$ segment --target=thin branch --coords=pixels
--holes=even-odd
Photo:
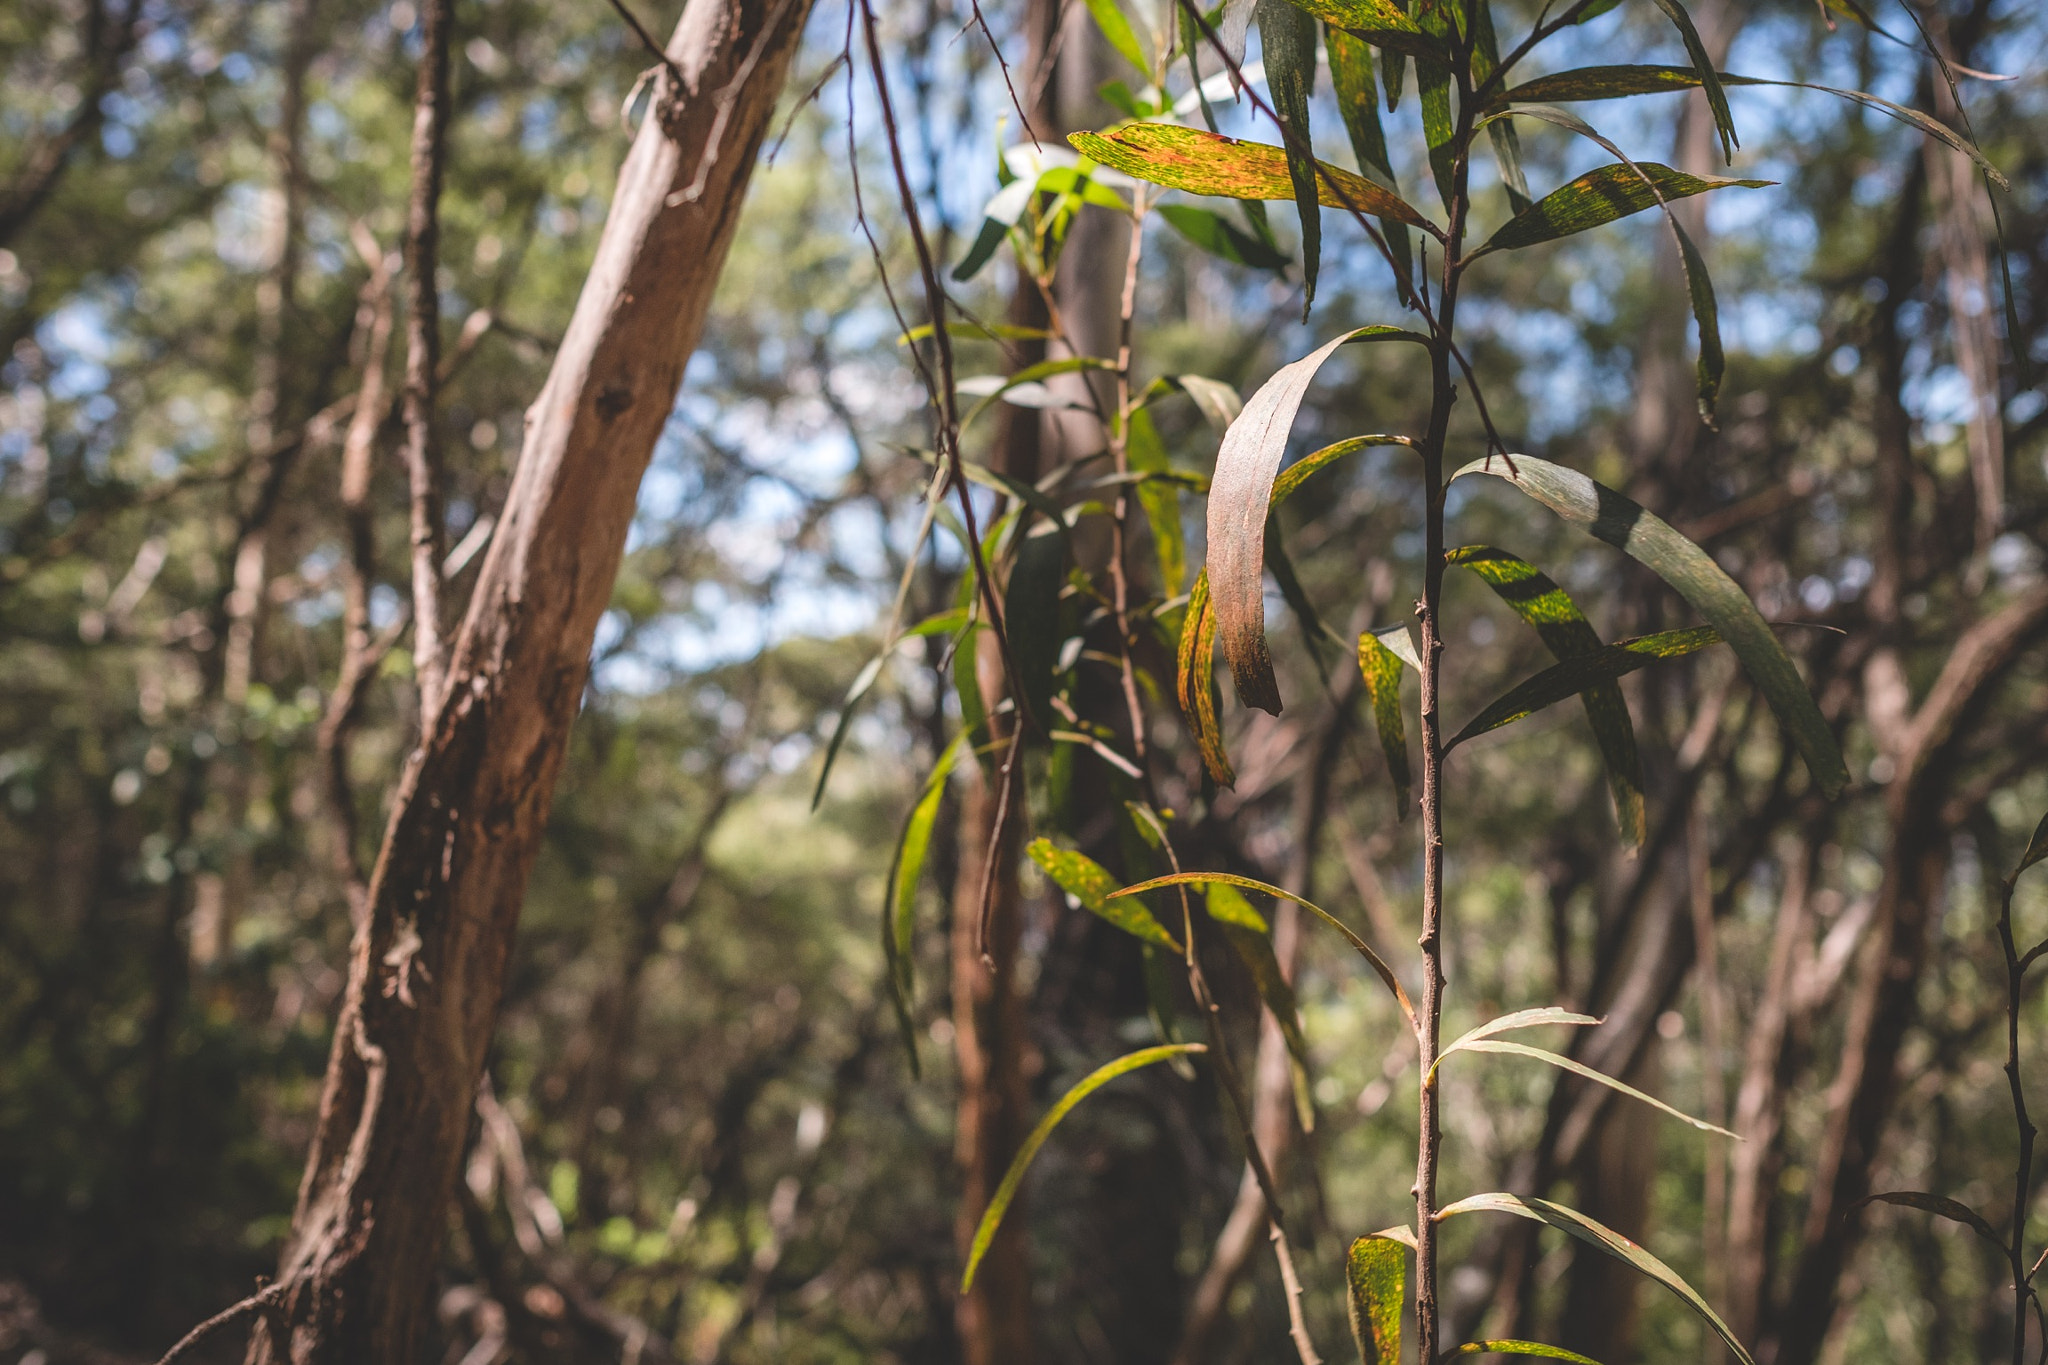
[[[157,1360],[156,1365],[173,1365],[215,1332],[236,1322],[254,1312],[266,1312],[284,1299],[296,1284],[296,1279],[288,1278],[260,1288],[255,1293],[224,1309],[195,1326]]]
[[[411,147],[412,181],[407,230],[408,308],[406,376],[404,410],[409,487],[415,675],[419,686],[421,734],[430,733],[440,709],[445,647],[441,629],[442,461],[434,429],[440,322],[438,291],[438,207],[443,177],[448,98],[448,54],[453,0],[425,0]]]

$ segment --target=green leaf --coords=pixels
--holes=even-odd
[[[1756,1361],[1705,1299],[1657,1257],[1582,1213],[1551,1201],[1502,1193],[1476,1195],[1442,1208],[1436,1216],[1440,1221],[1467,1212],[1491,1212],[1506,1213],[1547,1224],[1619,1260],[1678,1295],[1723,1339],[1740,1365],[1756,1365]]]
[[[1420,27],[1444,48],[1444,56],[1416,56],[1415,66],[1423,126],[1433,178],[1441,200],[1448,208],[1452,198],[1457,148],[1452,145],[1456,130],[1451,101],[1452,67],[1447,57],[1456,37],[1459,0],[1410,0],[1411,11]]]
[[[1718,311],[1706,265],[1680,222],[1660,194],[1654,194],[1679,248],[1699,337],[1698,399],[1701,416],[1710,426],[1725,364],[1718,329]],[[1615,144],[1575,115],[1550,105],[1527,105],[1489,116],[1482,123],[1518,115],[1538,118],[1582,135],[1607,150],[1649,186],[1655,180]]]
[[[1285,271],[1289,258],[1233,224],[1215,211],[1188,205],[1169,204],[1158,207],[1157,212],[1175,231],[1198,247],[1223,260],[1276,274]]]
[[[1290,1076],[1298,1119],[1305,1134],[1314,1132],[1315,1113],[1309,1081],[1307,1044],[1301,1027],[1295,993],[1280,968],[1265,921],[1235,887],[1212,882],[1205,888],[1208,913],[1219,925],[1251,975],[1261,999],[1275,1019],[1288,1051]]]
[[[2012,875],[2012,880],[2016,880],[2019,875],[2048,855],[2048,816],[2044,816],[2032,835],[2020,861]]]
[[[1334,94],[1362,174],[1398,195],[1398,185],[1392,169],[1379,111],[1370,46],[1341,28],[1330,25],[1326,30],[1326,46]],[[1406,226],[1396,218],[1380,218],[1381,231],[1387,246],[1400,295],[1405,303],[1412,291],[1413,269],[1411,247]]]
[[[951,276],[956,282],[964,283],[973,279],[993,258],[1006,239],[1012,225],[993,218],[985,218],[966,256],[952,269]]]
[[[1060,628],[1060,593],[1065,580],[1066,544],[1063,534],[1049,532],[1025,536],[1019,544],[1005,590],[1004,613],[1011,658],[1023,696],[1017,699],[1040,724],[1048,717],[1062,639]]]
[[[1652,162],[1638,162],[1634,168],[1618,164],[1601,167],[1580,176],[1519,213],[1472,253],[1473,258],[1493,251],[1521,249],[1598,227],[1669,201],[1728,187],[1762,188],[1774,185],[1772,181],[1695,176]],[[1489,129],[1506,126],[1495,122]]]
[[[1213,673],[1215,617],[1208,587],[1208,575],[1206,567],[1197,573],[1183,620],[1178,649],[1177,698],[1194,737],[1211,780],[1226,788],[1234,785],[1235,775],[1227,756],[1218,719]]]
[[[1471,569],[1532,628],[1559,661],[1597,653],[1605,646],[1573,600],[1548,577],[1517,556],[1490,546],[1467,546],[1446,553],[1446,562]],[[1620,831],[1627,846],[1636,847],[1643,842],[1645,822],[1642,769],[1630,717],[1620,688],[1612,679],[1592,683],[1583,690],[1582,699],[1605,764]]]
[[[1087,7],[1096,24],[1112,47],[1141,73],[1150,74],[1151,68],[1144,50],[1129,22],[1114,0],[1087,0]]]
[[[1252,200],[1293,200],[1294,190],[1284,148],[1167,124],[1137,122],[1101,134],[1082,132],[1070,135],[1069,142],[1086,157],[1142,180],[1196,194]],[[1322,205],[1396,218],[1440,237],[1442,232],[1397,196],[1350,171],[1318,161],[1317,178]]]
[[[1000,340],[1041,340],[1050,338],[1052,334],[1047,329],[1009,324],[962,320],[949,320],[947,327],[948,336],[971,339]],[[897,337],[897,344],[901,346],[932,337],[936,332],[931,323],[925,323],[913,327]]]
[[[1890,1191],[1866,1196],[1854,1206],[1859,1208],[1875,1201],[1912,1208],[1939,1216],[1969,1227],[2003,1254],[2009,1250],[1991,1224],[1968,1206],[1949,1198],[1916,1191]]]
[[[1511,123],[1501,122],[1487,126],[1504,187],[1508,195],[1511,213],[1520,214],[1533,202],[1522,166],[1518,137]],[[1475,87],[1492,77],[1499,65],[1498,42],[1489,0],[1472,0],[1475,44],[1471,72]]]
[[[1727,1129],[1692,1116],[1642,1091],[1564,1055],[1524,1044],[1496,1039],[1483,1039],[1466,1043],[1456,1051],[1490,1053],[1528,1057],[1568,1071],[1647,1104],[1700,1130],[1739,1140],[1739,1136]],[[1448,1056],[1453,1049],[1447,1049],[1443,1055]]]
[[[1243,703],[1278,714],[1282,704],[1265,639],[1263,577],[1267,520],[1278,470],[1296,414],[1317,371],[1340,346],[1356,342],[1404,340],[1428,346],[1427,339],[1413,332],[1386,326],[1371,326],[1344,333],[1304,358],[1281,368],[1258,390],[1220,444],[1207,510],[1207,551],[1211,598],[1223,647]]]
[[[1116,891],[1112,898],[1130,897],[1169,886],[1223,884],[1261,892],[1275,898],[1292,901],[1339,931],[1372,968],[1396,998],[1412,1027],[1415,1021],[1413,1006],[1392,970],[1369,945],[1339,919],[1302,897],[1263,882],[1234,874],[1214,872],[1179,872],[1151,879]]]
[[[1367,435],[1345,439],[1322,448],[1304,457],[1280,472],[1275,479],[1270,499],[1270,507],[1276,509],[1295,493],[1307,479],[1338,459],[1357,451],[1376,446],[1413,444],[1409,438],[1396,435]]]
[[[1288,0],[1258,0],[1256,14],[1260,30],[1264,66],[1273,110],[1286,134],[1283,140],[1288,171],[1299,216],[1305,289],[1304,316],[1314,297],[1320,258],[1320,212],[1316,162],[1311,150],[1310,108],[1316,71],[1317,25],[1314,19]]]
[[[1701,84],[1697,70],[1671,66],[1629,65],[1589,67],[1540,77],[1507,90],[1500,98],[1507,103],[1560,102],[1614,98],[1695,88]],[[1809,90],[1857,102],[1904,122],[1974,160],[2001,189],[2010,190],[2009,181],[1970,138],[1924,113],[1865,92],[1810,83],[1718,73],[1722,86],[1774,86]]]
[[[1116,369],[1112,362],[1091,356],[1068,356],[1037,362],[1006,376],[971,377],[960,381],[956,387],[962,392],[976,393],[979,400],[961,420],[960,426],[963,431],[970,427],[981,414],[1022,386],[1039,383],[1045,379],[1063,374],[1087,371],[1107,371]],[[985,391],[967,387],[974,378],[984,378],[990,382]],[[1038,402],[1026,406],[1041,406]]]
[[[1346,1260],[1349,1318],[1362,1365],[1401,1365],[1408,1252],[1401,1244],[1379,1233],[1355,1239],[1350,1245]]]
[[[1535,1342],[1510,1339],[1500,1339],[1466,1343],[1441,1354],[1438,1360],[1447,1361],[1457,1356],[1494,1354],[1532,1356],[1574,1362],[1578,1365],[1601,1365],[1590,1358],[1563,1348]]]
[[[963,747],[964,732],[953,739],[941,754],[907,818],[895,849],[885,895],[882,940],[892,1003],[915,1077],[920,1071],[913,1017],[915,977],[915,919],[916,895],[948,777]]]
[[[1163,597],[1179,596],[1186,577],[1186,548],[1181,516],[1179,487],[1161,478],[1139,482],[1136,493],[1151,530]],[[1162,473],[1171,471],[1169,459],[1148,413],[1142,410],[1132,413],[1125,451],[1132,471]]]
[[[821,800],[830,774],[860,701],[878,678],[890,652],[885,650],[872,657],[863,667],[849,687],[824,754],[810,806],[815,811]]]
[[[1703,87],[1722,143],[1725,163],[1732,164],[1733,151],[1740,141],[1735,135],[1732,117],[1719,75],[1689,15],[1680,0],[1655,0],[1659,8],[1663,10],[1678,30]]]
[[[1181,946],[1146,907],[1135,902],[1112,903],[1110,899],[1117,892],[1117,879],[1099,864],[1078,851],[1059,848],[1043,837],[1034,840],[1026,850],[1031,859],[1063,890],[1077,899],[1083,908],[1137,938],[1181,952]]]
[[[1832,735],[1791,660],[1741,588],[1699,547],[1636,502],[1577,472],[1531,456],[1494,456],[1470,463],[1452,477],[1486,473],[1511,483],[1567,520],[1585,526],[1594,537],[1622,550],[1662,577],[1716,628],[1733,649],[1798,748],[1823,793],[1832,798],[1846,783],[1848,774]]]
[[[1097,1069],[1067,1092],[1045,1115],[1026,1138],[999,1185],[975,1232],[959,1289],[963,1295],[970,1291],[976,1272],[1032,1160],[1060,1121],[1085,1098],[1112,1080],[1156,1062],[1184,1055],[1206,1052],[1205,1044],[1183,1043],[1151,1047],[1127,1055]]]
[[[1720,642],[1721,636],[1712,627],[1695,627],[1638,637],[1601,648],[1598,652],[1570,657],[1523,682],[1487,706],[1445,745],[1446,752],[1466,740],[1514,722],[1569,697],[1579,694],[1661,660],[1679,657]]]
[[[1397,631],[1406,642],[1406,626],[1395,626],[1380,632],[1365,632],[1359,637],[1357,653],[1361,674],[1369,695],[1377,733],[1394,790],[1397,815],[1404,820],[1411,804],[1411,775],[1401,699],[1402,661],[1382,638]]]

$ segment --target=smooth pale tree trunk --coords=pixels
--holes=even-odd
[[[701,331],[752,168],[808,10],[808,0],[690,0],[668,49],[672,62],[622,170],[597,255],[547,382],[528,415],[520,464],[465,619],[449,653],[436,721],[405,769],[359,925],[315,1134],[281,1271],[281,1322],[257,1322],[250,1361],[411,1363],[419,1357],[470,1110],[494,1026],[522,898],[585,679],[594,629],[612,590],[641,480]]]

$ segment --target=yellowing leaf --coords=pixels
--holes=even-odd
[[[1061,849],[1043,837],[1034,840],[1025,851],[1047,876],[1080,903],[1082,907],[1137,938],[1180,951],[1180,945],[1144,905],[1133,902],[1111,902],[1109,898],[1117,892],[1117,879],[1099,864],[1076,850]]]

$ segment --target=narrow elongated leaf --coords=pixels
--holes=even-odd
[[[1017,700],[1041,723],[1048,716],[1061,642],[1059,593],[1065,580],[1066,544],[1064,535],[1050,532],[1025,536],[1019,545],[1005,590],[1004,611],[1011,657],[1023,695]]]
[[[1403,8],[1388,0],[1294,0],[1303,10],[1332,27],[1342,29],[1384,51],[1444,63],[1449,57],[1445,42],[1423,31]]]
[[[1068,140],[1087,157],[1141,180],[1197,194],[1251,200],[1293,200],[1294,191],[1284,148],[1173,125],[1138,122],[1103,133],[1074,133]],[[1318,162],[1319,201],[1326,207],[1350,209],[1398,219],[1440,237],[1442,232],[1399,197],[1351,171]]]
[[[948,777],[963,747],[964,731],[941,754],[906,820],[895,850],[885,894],[882,940],[893,1006],[915,1076],[920,1071],[913,1018],[915,979],[915,919],[916,895]]]
[[[868,661],[850,684],[826,748],[810,806],[814,811],[820,802],[838,753],[842,746],[859,703],[880,675],[889,653],[885,650]]]
[[[1605,646],[1573,600],[1548,577],[1517,556],[1490,546],[1467,546],[1447,552],[1446,562],[1471,569],[1531,627],[1559,661],[1597,653]],[[1633,729],[1623,695],[1614,680],[1591,683],[1581,695],[1609,777],[1610,790],[1623,840],[1630,847],[1640,846],[1644,835],[1643,775]]]
[[[1722,143],[1725,163],[1732,164],[1733,151],[1740,141],[1735,134],[1732,117],[1718,72],[1681,0],[1655,0],[1677,29],[1703,87]]]
[[[948,322],[946,329],[949,336],[965,339],[998,340],[1031,340],[1048,339],[1052,335],[1047,329],[1003,323],[956,319]],[[936,333],[933,324],[925,323],[911,328],[897,337],[897,344],[901,346],[932,337]]]
[[[1539,77],[1507,90],[1500,99],[1512,103],[1547,103],[1614,98],[1695,88],[1701,83],[1697,71],[1680,67],[1649,65],[1593,66]],[[1810,83],[1719,73],[1723,86],[1772,86],[1810,90],[1857,102],[1922,131],[1975,161],[2002,190],[2011,188],[2008,180],[1971,139],[1926,114],[1865,92]]]
[[[1514,722],[1555,703],[1659,661],[1682,656],[1720,642],[1720,634],[1711,627],[1696,627],[1638,637],[1607,646],[1594,653],[1570,657],[1525,681],[1487,706],[1445,745],[1446,752],[1466,740]]]
[[[1222,787],[1231,787],[1236,777],[1227,756],[1218,719],[1213,674],[1215,618],[1208,585],[1207,567],[1197,573],[1183,620],[1178,652],[1177,691],[1179,704],[1193,734],[1210,778]]]
[[[1334,94],[1362,174],[1397,195],[1400,191],[1392,168],[1379,110],[1370,46],[1338,26],[1326,29],[1326,46]],[[1400,295],[1405,303],[1413,287],[1413,258],[1406,225],[1396,218],[1384,217],[1379,220]],[[1389,62],[1399,60],[1389,53]]]
[[[1369,964],[1396,998],[1412,1026],[1416,1021],[1413,1006],[1392,970],[1379,955],[1342,921],[1304,898],[1266,883],[1234,874],[1211,872],[1180,872],[1159,877],[1123,888],[1113,893],[1112,899],[1133,896],[1169,886],[1222,883],[1244,889],[1255,890],[1276,898],[1294,902],[1337,930]]]
[[[1839,792],[1849,776],[1833,736],[1790,659],[1748,597],[1703,550],[1639,504],[1578,472],[1536,458],[1521,455],[1477,460],[1454,475],[1489,474],[1511,483],[1567,520],[1585,526],[1593,536],[1626,552],[1671,584],[1728,641],[1800,751],[1822,792],[1831,797]]]
[[[1522,166],[1518,137],[1511,122],[1502,121],[1486,126],[1504,187],[1507,192],[1512,213],[1519,214],[1531,206],[1532,199]],[[1488,80],[1498,68],[1500,61],[1497,36],[1491,12],[1490,0],[1470,0],[1473,12],[1474,41],[1472,78],[1476,86]]]
[[[1917,1191],[1889,1191],[1870,1195],[1859,1201],[1856,1207],[1878,1202],[1911,1208],[1936,1215],[1969,1227],[2002,1253],[2008,1251],[2000,1236],[1988,1221],[1969,1207],[1953,1199]]]
[[[1289,264],[1289,258],[1233,224],[1215,211],[1189,205],[1171,204],[1159,207],[1158,214],[1176,231],[1195,245],[1221,259],[1256,269],[1279,273]]]
[[[986,376],[991,381],[984,391],[980,386],[970,389],[969,385],[974,377],[961,381],[955,386],[962,393],[978,393],[980,400],[967,413],[960,423],[963,430],[970,426],[981,414],[1000,400],[1026,385],[1034,385],[1047,378],[1074,372],[1114,370],[1113,363],[1095,357],[1069,356],[1038,362],[1007,376]]]
[[[1515,1042],[1498,1039],[1484,1039],[1466,1043],[1459,1051],[1521,1056],[1541,1061],[1573,1073],[1651,1106],[1700,1130],[1739,1140],[1739,1136],[1727,1129],[1692,1116],[1642,1091],[1562,1054]]]
[[[1679,248],[1699,338],[1698,399],[1702,419],[1712,426],[1714,407],[1725,365],[1718,329],[1718,310],[1705,264],[1685,230],[1660,193],[1653,193]],[[1605,148],[1647,185],[1654,185],[1653,178],[1615,144],[1577,116],[1552,105],[1519,105],[1501,114],[1488,115],[1482,122],[1519,115],[1538,118],[1577,133]]]
[[[2037,826],[2012,876],[2016,880],[2019,875],[2048,855],[2048,816],[2044,816],[2042,820]]]
[[[1228,383],[1197,374],[1183,374],[1168,377],[1168,382],[1180,388],[1194,403],[1206,421],[1218,432],[1226,431],[1242,410],[1242,400],[1236,389]]]
[[[1304,315],[1314,296],[1320,257],[1320,213],[1316,163],[1312,151],[1309,111],[1316,70],[1317,25],[1315,19],[1287,0],[1259,0],[1256,12],[1261,34],[1262,48],[1273,109],[1287,135],[1283,138],[1287,167],[1299,216],[1305,289]]]
[[[1399,340],[1428,344],[1419,334],[1387,326],[1372,326],[1342,334],[1304,358],[1282,368],[1259,389],[1221,442],[1207,510],[1209,586],[1226,659],[1230,662],[1241,700],[1277,715],[1281,702],[1265,639],[1262,577],[1265,561],[1265,534],[1272,492],[1294,419],[1317,371],[1340,346],[1353,342]]]
[[[979,1224],[971,1245],[959,1290],[964,1296],[971,1288],[974,1276],[1031,1162],[1059,1122],[1083,1100],[1109,1082],[1145,1066],[1175,1057],[1206,1052],[1205,1044],[1183,1043],[1151,1047],[1127,1055],[1097,1069],[1062,1096],[1028,1135],[1005,1174]]]
[[[1313,475],[1342,457],[1370,447],[1413,444],[1409,438],[1396,435],[1366,435],[1346,439],[1324,447],[1304,457],[1280,472],[1275,480],[1270,497],[1270,507],[1275,510],[1289,498]]]
[[[1542,198],[1505,224],[1472,255],[1523,248],[1589,230],[1673,200],[1730,187],[1761,188],[1775,184],[1767,180],[1697,177],[1654,162],[1638,162],[1635,169],[1619,164],[1595,168]],[[1497,121],[1488,128],[1505,126]]]
[[[1535,1342],[1511,1339],[1499,1339],[1466,1343],[1443,1353],[1438,1360],[1447,1361],[1458,1356],[1479,1355],[1511,1355],[1532,1356],[1574,1362],[1578,1365],[1601,1365],[1590,1358],[1563,1348]]]
[[[1163,597],[1179,596],[1186,578],[1186,547],[1180,507],[1180,489],[1167,480],[1146,480],[1138,484],[1138,498],[1151,530]],[[1131,415],[1125,453],[1132,471],[1158,473],[1171,472],[1170,462],[1149,414],[1141,409]]]
[[[1061,849],[1042,836],[1027,846],[1027,854],[1060,888],[1075,898],[1083,908],[1133,936],[1181,952],[1181,946],[1142,903],[1110,900],[1117,890],[1117,879],[1092,859],[1075,850]]]
[[[1499,1016],[1465,1033],[1443,1050],[1439,1057],[1446,1056],[1474,1042],[1508,1032],[1551,1025],[1592,1026],[1602,1022],[1597,1018],[1553,1006],[1526,1009]]]
[[[1357,653],[1362,679],[1367,689],[1376,729],[1391,782],[1394,788],[1397,815],[1404,820],[1411,804],[1411,774],[1401,699],[1402,661],[1382,638],[1386,633],[1399,632],[1405,641],[1405,627],[1395,626],[1384,632],[1365,632],[1359,637]]]
[[[1308,1072],[1308,1052],[1293,988],[1281,971],[1265,921],[1235,887],[1213,882],[1205,887],[1206,907],[1211,918],[1217,922],[1251,975],[1261,999],[1275,1019],[1288,1051],[1290,1078],[1299,1122],[1306,1133],[1314,1132],[1315,1114]]]
[[[1128,20],[1114,0],[1087,0],[1088,9],[1096,24],[1112,47],[1141,73],[1149,73],[1151,68],[1142,45]]]
[[[1349,1318],[1362,1365],[1401,1365],[1408,1251],[1398,1242],[1378,1234],[1358,1238],[1351,1243],[1346,1260]]]
[[[1448,61],[1417,56],[1415,66],[1423,128],[1433,180],[1441,202],[1448,208],[1453,198],[1455,157],[1453,142],[1456,130],[1451,98],[1452,68]],[[1451,0],[1413,0],[1418,23],[1429,35],[1447,43],[1452,34]]]
[[[1619,1260],[1678,1295],[1723,1339],[1740,1365],[1757,1365],[1753,1357],[1705,1299],[1663,1262],[1638,1245],[1578,1211],[1550,1201],[1501,1193],[1475,1195],[1441,1209],[1436,1216],[1440,1220],[1468,1212],[1499,1212],[1545,1223]]]
[[[1314,665],[1323,683],[1328,683],[1328,668],[1325,652],[1325,645],[1340,643],[1337,636],[1324,623],[1302,584],[1286,551],[1282,531],[1277,518],[1269,518],[1264,546],[1266,566],[1280,591],[1283,601],[1296,618]]]

